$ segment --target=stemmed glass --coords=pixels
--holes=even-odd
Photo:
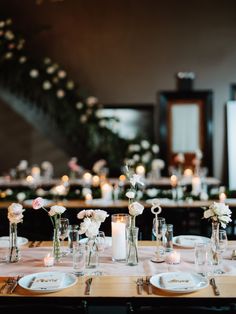
[[[157,220],[155,217],[153,220],[152,232],[156,239],[156,250],[155,255],[151,260],[154,262],[163,262],[164,260],[165,250],[164,245],[165,247],[165,240],[166,226],[166,222],[164,217],[158,217],[157,215]]]
[[[61,240],[62,247],[64,247],[64,240],[68,237],[69,227],[69,219],[67,218],[60,218],[59,223],[59,237]],[[62,249],[62,256],[68,255],[69,251],[64,249],[63,251]]]

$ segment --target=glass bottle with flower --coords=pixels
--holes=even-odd
[[[16,203],[12,203],[8,208],[8,219],[10,224],[9,225],[9,247],[8,262],[11,263],[18,262],[20,259],[20,252],[17,241],[17,224],[21,222],[23,222],[23,214],[22,214],[25,210],[21,204]]]
[[[98,250],[96,242],[96,238],[99,232],[99,230],[101,223],[105,221],[105,219],[109,216],[106,211],[102,210],[94,210],[91,209],[87,210],[83,210],[78,213],[77,216],[78,219],[82,219],[84,220],[80,224],[79,234],[84,234],[86,235],[88,239],[86,245],[86,268],[95,268],[98,264]]]
[[[138,187],[144,185],[144,184],[141,180],[141,176],[135,173],[130,173],[128,166],[126,166],[126,177],[130,183],[130,187],[128,191],[126,193],[127,198],[128,196],[129,203],[128,208],[130,217],[130,221],[128,226],[127,227],[126,231],[127,239],[127,252],[126,259],[127,265],[134,266],[138,264],[138,232],[139,230],[135,223],[136,217],[137,216],[143,213],[144,207],[144,206],[137,201],[137,197]]]
[[[220,224],[222,228],[226,228],[227,224],[232,221],[231,217],[231,213],[232,213],[228,206],[224,203],[218,202],[214,202],[208,207],[210,208],[204,208],[204,214],[203,218],[208,219],[210,219],[212,224],[211,242],[212,258],[212,264],[217,266],[220,262],[220,255],[219,236],[219,232]]]
[[[60,221],[61,215],[65,212],[66,208],[63,206],[55,205],[51,206],[49,212],[45,207],[45,201],[43,198],[39,197],[32,201],[32,208],[36,210],[41,208],[47,212],[49,216],[53,226],[53,254],[55,262],[60,262],[61,258],[60,241],[60,233],[59,229],[60,225]]]

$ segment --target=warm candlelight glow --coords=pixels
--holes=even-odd
[[[61,178],[61,180],[63,183],[67,183],[69,181],[69,177],[67,175],[63,175]]]
[[[192,194],[197,195],[201,193],[201,178],[198,176],[194,176],[192,179]]]
[[[49,267],[53,266],[54,264],[54,257],[50,255],[50,253],[46,255],[43,260],[44,264],[44,266]]]
[[[84,172],[83,179],[86,184],[91,184],[92,178],[92,174],[88,172],[86,172],[85,174]]]
[[[34,178],[30,175],[26,177],[26,181],[29,183],[33,183],[34,182]]]
[[[100,180],[99,176],[95,175],[92,177],[92,182],[93,186],[99,186],[100,182]]]
[[[168,253],[166,256],[166,263],[171,264],[179,264],[180,262],[180,253],[176,251],[175,251]]]
[[[226,199],[226,194],[223,192],[219,194],[219,198],[220,202],[224,203]]]
[[[176,175],[172,175],[170,178],[171,185],[172,187],[176,187],[178,182],[178,179]]]
[[[141,175],[139,176],[144,176],[145,175],[145,171],[146,171],[144,166],[142,165],[140,165],[136,167],[136,174]]]
[[[31,172],[32,177],[35,179],[39,179],[40,177],[40,175],[41,171],[39,167],[35,166],[36,167],[32,167]]]
[[[194,174],[193,173],[192,169],[187,168],[187,169],[184,170],[184,176],[189,177],[190,177]]]
[[[92,194],[89,193],[85,195],[85,200],[88,201],[93,199]]]

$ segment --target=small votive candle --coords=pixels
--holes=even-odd
[[[145,168],[143,165],[140,165],[136,167],[136,174],[140,175],[141,176],[145,176],[146,169]]]
[[[44,264],[44,266],[49,267],[53,266],[54,264],[54,257],[49,254],[47,254],[44,258],[43,260]]]
[[[179,264],[180,262],[180,253],[176,251],[172,251],[174,252],[171,252],[166,255],[166,260],[165,258],[166,263],[171,264]]]

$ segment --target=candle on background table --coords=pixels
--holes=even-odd
[[[112,199],[113,189],[112,185],[109,184],[109,183],[105,183],[101,185],[101,191],[102,199],[107,201],[111,201]]]
[[[31,173],[32,177],[36,180],[39,180],[41,175],[41,171],[39,167],[35,166],[33,168],[32,166]]]
[[[112,218],[112,223],[111,221],[112,227],[112,260],[117,261],[122,261],[126,260],[126,227],[128,223],[129,215],[127,214],[113,214],[111,218]]]
[[[171,252],[166,255],[166,260],[165,258],[166,263],[171,264],[179,264],[180,262],[180,253],[174,250],[174,251]]]
[[[50,253],[46,255],[43,260],[44,264],[44,266],[49,267],[53,266],[54,264],[54,257],[50,255]]]
[[[201,178],[198,176],[194,176],[192,179],[192,194],[195,195],[199,195],[201,192]]]
[[[219,195],[219,201],[222,203],[224,203],[226,199],[226,194],[223,192],[222,191]]]
[[[143,177],[145,176],[146,169],[145,168],[143,165],[138,165],[136,168],[136,174],[137,174]]]
[[[92,184],[94,187],[98,187],[100,183],[100,179],[98,175],[94,175],[92,178]]]
[[[88,172],[87,172],[83,174],[83,180],[86,185],[91,185],[92,179],[92,174]]]
[[[170,178],[170,182],[173,189],[174,188],[176,187],[178,183],[178,179],[176,175],[172,175]]]

